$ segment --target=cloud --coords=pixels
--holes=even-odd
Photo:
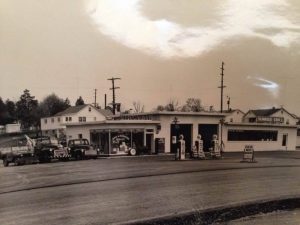
[[[268,40],[277,46],[288,48],[293,43],[299,41],[300,37],[300,27],[289,20],[285,17],[284,12],[287,13],[289,5],[287,0],[230,0],[224,1],[218,5],[218,12],[221,19],[218,23],[208,26],[186,27],[172,21],[166,19],[156,20],[151,20],[142,14],[140,6],[141,0],[89,0],[87,6],[87,12],[97,26],[100,32],[106,35],[128,47],[140,50],[148,54],[156,55],[164,58],[179,57],[191,57],[199,55],[212,50],[225,41],[235,37],[255,37]],[[275,32],[265,34],[264,29],[274,29]]]
[[[276,82],[272,81],[259,77],[254,77],[248,76],[247,79],[252,81],[254,86],[260,87],[264,89],[265,89],[271,93],[274,98],[278,97],[280,86]]]

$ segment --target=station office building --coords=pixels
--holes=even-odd
[[[66,129],[66,135],[68,139],[83,137],[89,139],[92,144],[99,147],[106,154],[123,154],[125,148],[129,147],[146,149],[152,153],[173,153],[176,151],[175,147],[172,143],[172,137],[182,134],[186,142],[186,148],[188,153],[191,149],[198,134],[200,134],[204,143],[204,150],[208,152],[213,134],[218,134],[219,143],[222,139],[225,146],[225,151],[243,151],[245,145],[252,145],[256,151],[280,150],[295,150],[299,139],[297,135],[297,128],[298,118],[283,108],[270,108],[272,109],[253,110],[249,110],[246,114],[239,110],[230,110],[223,113],[215,112],[156,112],[118,115],[102,121],[77,122],[65,123]]]

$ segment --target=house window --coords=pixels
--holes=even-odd
[[[51,118],[51,123],[54,123],[54,118]]]
[[[81,139],[83,138],[82,134],[78,134],[78,138]]]
[[[80,122],[86,122],[86,117],[79,117],[78,120]]]
[[[44,119],[44,123],[47,124],[47,119]]]
[[[249,123],[253,123],[256,122],[256,118],[249,118]]]

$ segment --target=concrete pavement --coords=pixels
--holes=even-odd
[[[239,163],[241,157],[228,154],[224,160],[217,160],[174,162],[171,157],[146,157],[140,158],[106,159],[34,165],[19,167],[0,168],[0,224],[112,224],[178,214],[195,210],[199,210],[264,199],[273,199],[278,197],[293,196],[300,194],[300,181],[297,177],[300,171],[300,156],[298,152],[277,153],[271,156],[265,155],[257,156],[258,163],[250,164]]]

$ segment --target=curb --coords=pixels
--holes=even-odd
[[[268,213],[279,210],[292,210],[300,207],[300,196],[295,197],[291,197],[275,199],[263,200],[242,203],[208,209],[202,210],[192,211],[184,213],[174,215],[168,215],[160,217],[154,218],[150,218],[143,220],[130,221],[125,223],[120,224],[127,225],[182,225],[193,224],[206,225],[218,223],[222,223],[242,218],[244,217],[256,215],[262,213]]]

